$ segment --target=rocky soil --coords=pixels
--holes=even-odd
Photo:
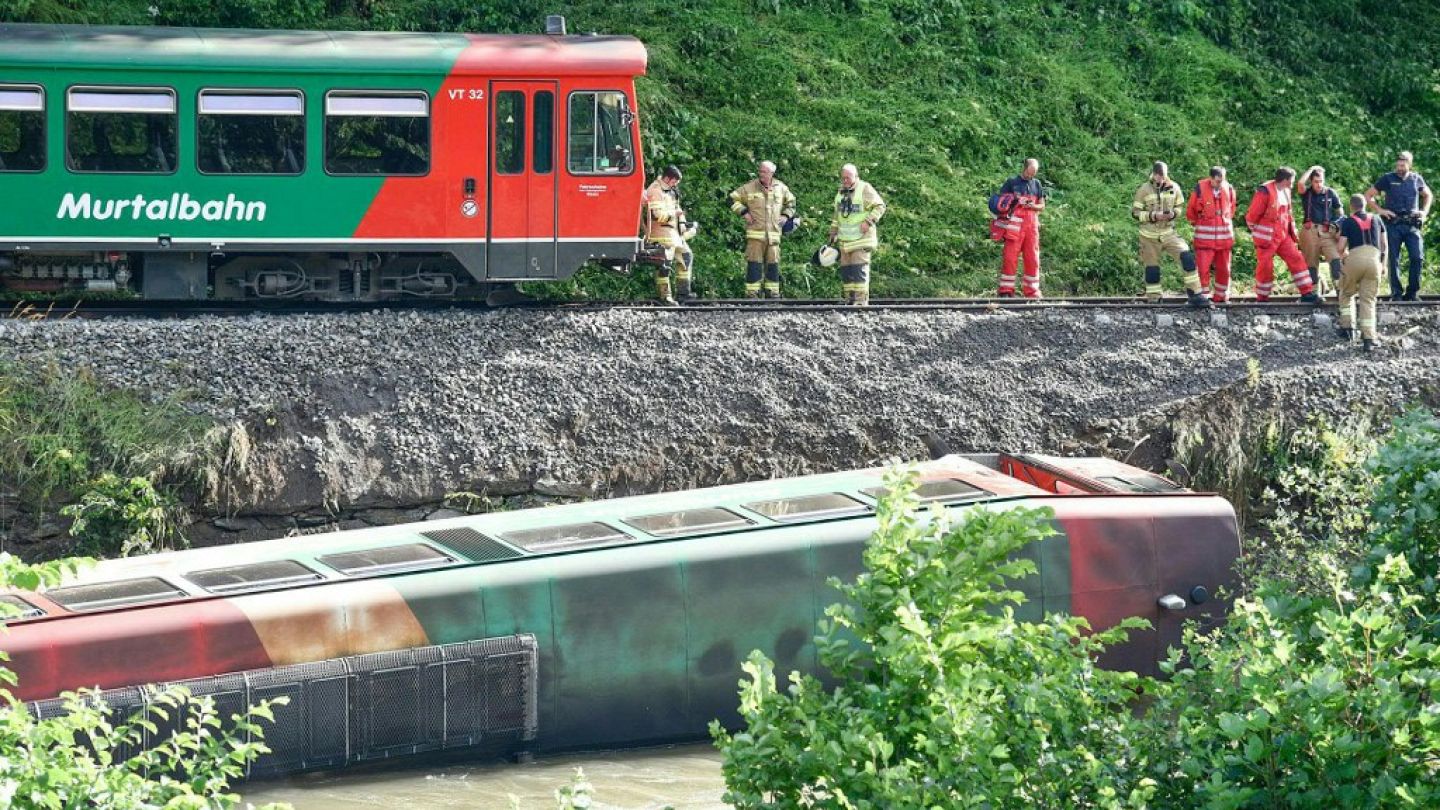
[[[1164,325],[1147,311],[1082,312],[1047,309],[973,314],[922,312],[788,313],[617,311],[386,312],[309,316],[28,322],[0,321],[0,359],[91,368],[101,380],[155,397],[176,397],[229,428],[229,459],[201,511],[207,520],[192,532],[199,540],[254,539],[336,521],[394,522],[426,517],[448,493],[462,491],[536,499],[626,494],[831,470],[926,455],[921,436],[933,431],[953,449],[1112,453],[1164,470],[1179,419],[1238,418],[1261,412],[1290,419],[1310,411],[1389,410],[1413,401],[1436,402],[1440,344],[1436,312],[1386,310],[1388,341],[1377,355],[1364,355],[1307,312],[1285,317],[1232,312],[1224,322],[1203,313],[1178,312]]]

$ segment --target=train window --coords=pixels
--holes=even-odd
[[[500,539],[534,553],[552,552],[614,545],[631,542],[632,538],[620,531],[604,524],[593,522],[507,532],[499,535]]]
[[[84,611],[118,607],[184,597],[186,593],[157,576],[119,581],[64,587],[48,591],[45,595],[54,602],[72,611]]]
[[[993,494],[957,479],[943,479],[922,482],[917,485],[914,493],[921,503],[942,502],[962,500],[972,500]],[[890,490],[885,487],[876,487],[863,490],[863,493],[878,500],[887,496]]]
[[[260,563],[199,571],[185,574],[187,579],[207,591],[214,593],[235,593],[321,580],[321,575],[299,563],[287,560]]]
[[[427,96],[422,93],[400,92],[337,92],[328,93],[326,101],[325,142],[325,166],[328,173],[336,175],[388,175],[415,176],[428,174],[430,164],[430,122]]]
[[[623,522],[654,536],[665,537],[705,533],[754,525],[754,522],[722,508],[700,508],[645,516],[625,518]]]
[[[0,86],[0,172],[40,172],[46,167],[46,137],[44,91],[38,87],[12,86]]]
[[[533,170],[535,174],[549,174],[553,171],[554,155],[554,94],[548,91],[539,91],[534,96],[532,123],[533,131]]]
[[[569,171],[573,174],[629,174],[634,167],[631,127],[634,117],[625,94],[617,91],[592,92],[573,92],[569,98],[567,151]]]
[[[744,504],[745,508],[780,522],[788,522],[861,515],[870,512],[869,507],[850,497],[837,493],[818,494],[754,502]]]
[[[502,91],[495,94],[495,169],[498,174],[523,174],[525,167],[525,93],[520,91]]]
[[[369,575],[444,566],[457,562],[456,558],[445,554],[428,545],[417,543],[334,554],[318,557],[318,561],[349,576]]]
[[[199,95],[198,137],[198,169],[205,174],[299,175],[304,171],[305,161],[304,97],[298,92],[235,91],[205,90]]]
[[[1184,490],[1175,484],[1157,476],[1141,473],[1130,473],[1128,477],[1110,476],[1102,476],[1095,478],[1099,482],[1104,483],[1119,491],[1146,493],[1177,492]]]
[[[68,94],[66,122],[66,165],[71,171],[83,173],[116,173],[171,174],[177,169],[177,119],[175,93],[168,89],[72,88]]]
[[[45,615],[45,611],[19,597],[10,595],[0,595],[0,622],[12,620],[33,618]]]

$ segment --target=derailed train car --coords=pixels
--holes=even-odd
[[[566,278],[588,261],[622,266],[635,258],[644,177],[633,81],[646,70],[646,48],[632,37],[565,36],[563,19],[554,18],[547,36],[281,31],[0,24],[0,177],[8,202],[0,208],[0,288],[30,291],[133,289],[147,298],[375,300],[449,296],[484,291],[501,282]]]
[[[17,695],[43,713],[63,710],[54,698],[65,690],[98,686],[120,708],[143,705],[151,696],[144,684],[181,682],[229,709],[281,694],[291,697],[266,740],[277,750],[256,764],[254,774],[293,772],[444,749],[551,750],[632,746],[704,737],[710,719],[735,724],[740,664],[751,649],[761,649],[783,670],[818,671],[814,625],[838,595],[825,582],[858,574],[885,470],[857,471],[105,561],[62,588],[0,597],[26,613],[10,623],[4,643],[20,680]],[[1156,476],[1105,459],[956,455],[919,465],[922,504],[960,510],[1050,506],[1060,535],[1029,548],[1040,573],[1018,584],[1029,598],[1017,613],[1030,620],[1060,610],[1085,617],[1099,629],[1136,615],[1154,625],[1108,653],[1102,664],[1152,674],[1186,619],[1214,619],[1226,606],[1209,596],[1230,582],[1239,547],[1234,511],[1222,498],[1185,491]]]

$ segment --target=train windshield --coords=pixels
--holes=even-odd
[[[624,93],[616,91],[588,92],[571,93],[569,101],[568,150],[568,169],[573,174],[629,174],[633,169],[633,143],[631,135],[634,117]]]

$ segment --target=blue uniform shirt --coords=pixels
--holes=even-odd
[[[1371,226],[1368,231],[1362,229],[1352,216],[1345,217],[1340,223],[1340,233],[1347,240],[1350,250],[1364,245],[1379,246],[1379,238],[1386,230],[1382,217],[1366,215]]]
[[[1012,193],[1021,196],[1027,195],[1036,199],[1041,199],[1045,197],[1046,193],[1038,177],[1027,180],[1020,174],[1007,180],[1000,189],[1000,194]]]
[[[1339,198],[1332,188],[1324,188],[1320,193],[1307,188],[1299,194],[1302,201],[1303,215],[1303,221],[1307,223],[1322,224],[1331,224],[1344,215]]]
[[[1374,187],[1377,191],[1385,195],[1384,204],[1385,208],[1399,215],[1409,214],[1419,209],[1420,190],[1427,188],[1425,180],[1418,173],[1411,171],[1403,179],[1393,172],[1385,174],[1375,182]]]

